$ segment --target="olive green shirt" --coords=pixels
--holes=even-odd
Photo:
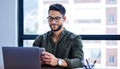
[[[54,43],[52,38],[53,34],[51,31],[49,31],[46,33],[42,35],[39,35],[35,40],[33,44],[33,46],[35,46],[44,47],[46,51],[52,53],[55,57],[63,59],[67,62],[68,66],[67,68],[70,69],[78,67],[82,67],[81,59],[82,61],[84,58],[83,48],[82,41],[81,37],[76,35],[71,32],[70,32],[65,29],[64,29],[61,34],[60,36],[61,36],[57,43]]]

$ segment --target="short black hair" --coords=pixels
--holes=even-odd
[[[52,10],[58,11],[64,16],[65,15],[66,11],[66,10],[62,4],[51,4],[49,7],[48,13],[51,9]]]

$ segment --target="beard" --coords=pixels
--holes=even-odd
[[[54,31],[58,31],[62,28],[62,24],[58,26],[58,28],[54,30],[55,29],[52,29],[51,25],[50,27],[53,32]]]

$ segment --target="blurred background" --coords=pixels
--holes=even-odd
[[[65,23],[64,24],[65,28],[70,31],[75,33],[75,34],[83,36],[83,40],[84,52],[85,59],[88,59],[91,63],[95,60],[97,60],[96,67],[97,68],[114,68],[116,69],[120,67],[120,47],[119,49],[120,43],[120,33],[120,19],[119,21],[120,15],[120,0],[0,0],[0,46],[0,69],[4,69],[3,64],[2,49],[1,51],[2,46],[15,46],[32,47],[32,44],[37,35],[39,35],[44,33],[49,30],[50,30],[47,20],[48,12],[48,8],[50,4],[55,3],[60,3],[64,5],[66,9],[66,15],[67,19]],[[90,36],[93,36],[90,38],[86,38]]]

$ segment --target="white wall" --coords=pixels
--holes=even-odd
[[[2,51],[1,47],[2,49],[2,46],[9,46],[7,45],[12,46],[17,46],[17,0],[0,0],[0,69],[3,69],[3,62]]]

